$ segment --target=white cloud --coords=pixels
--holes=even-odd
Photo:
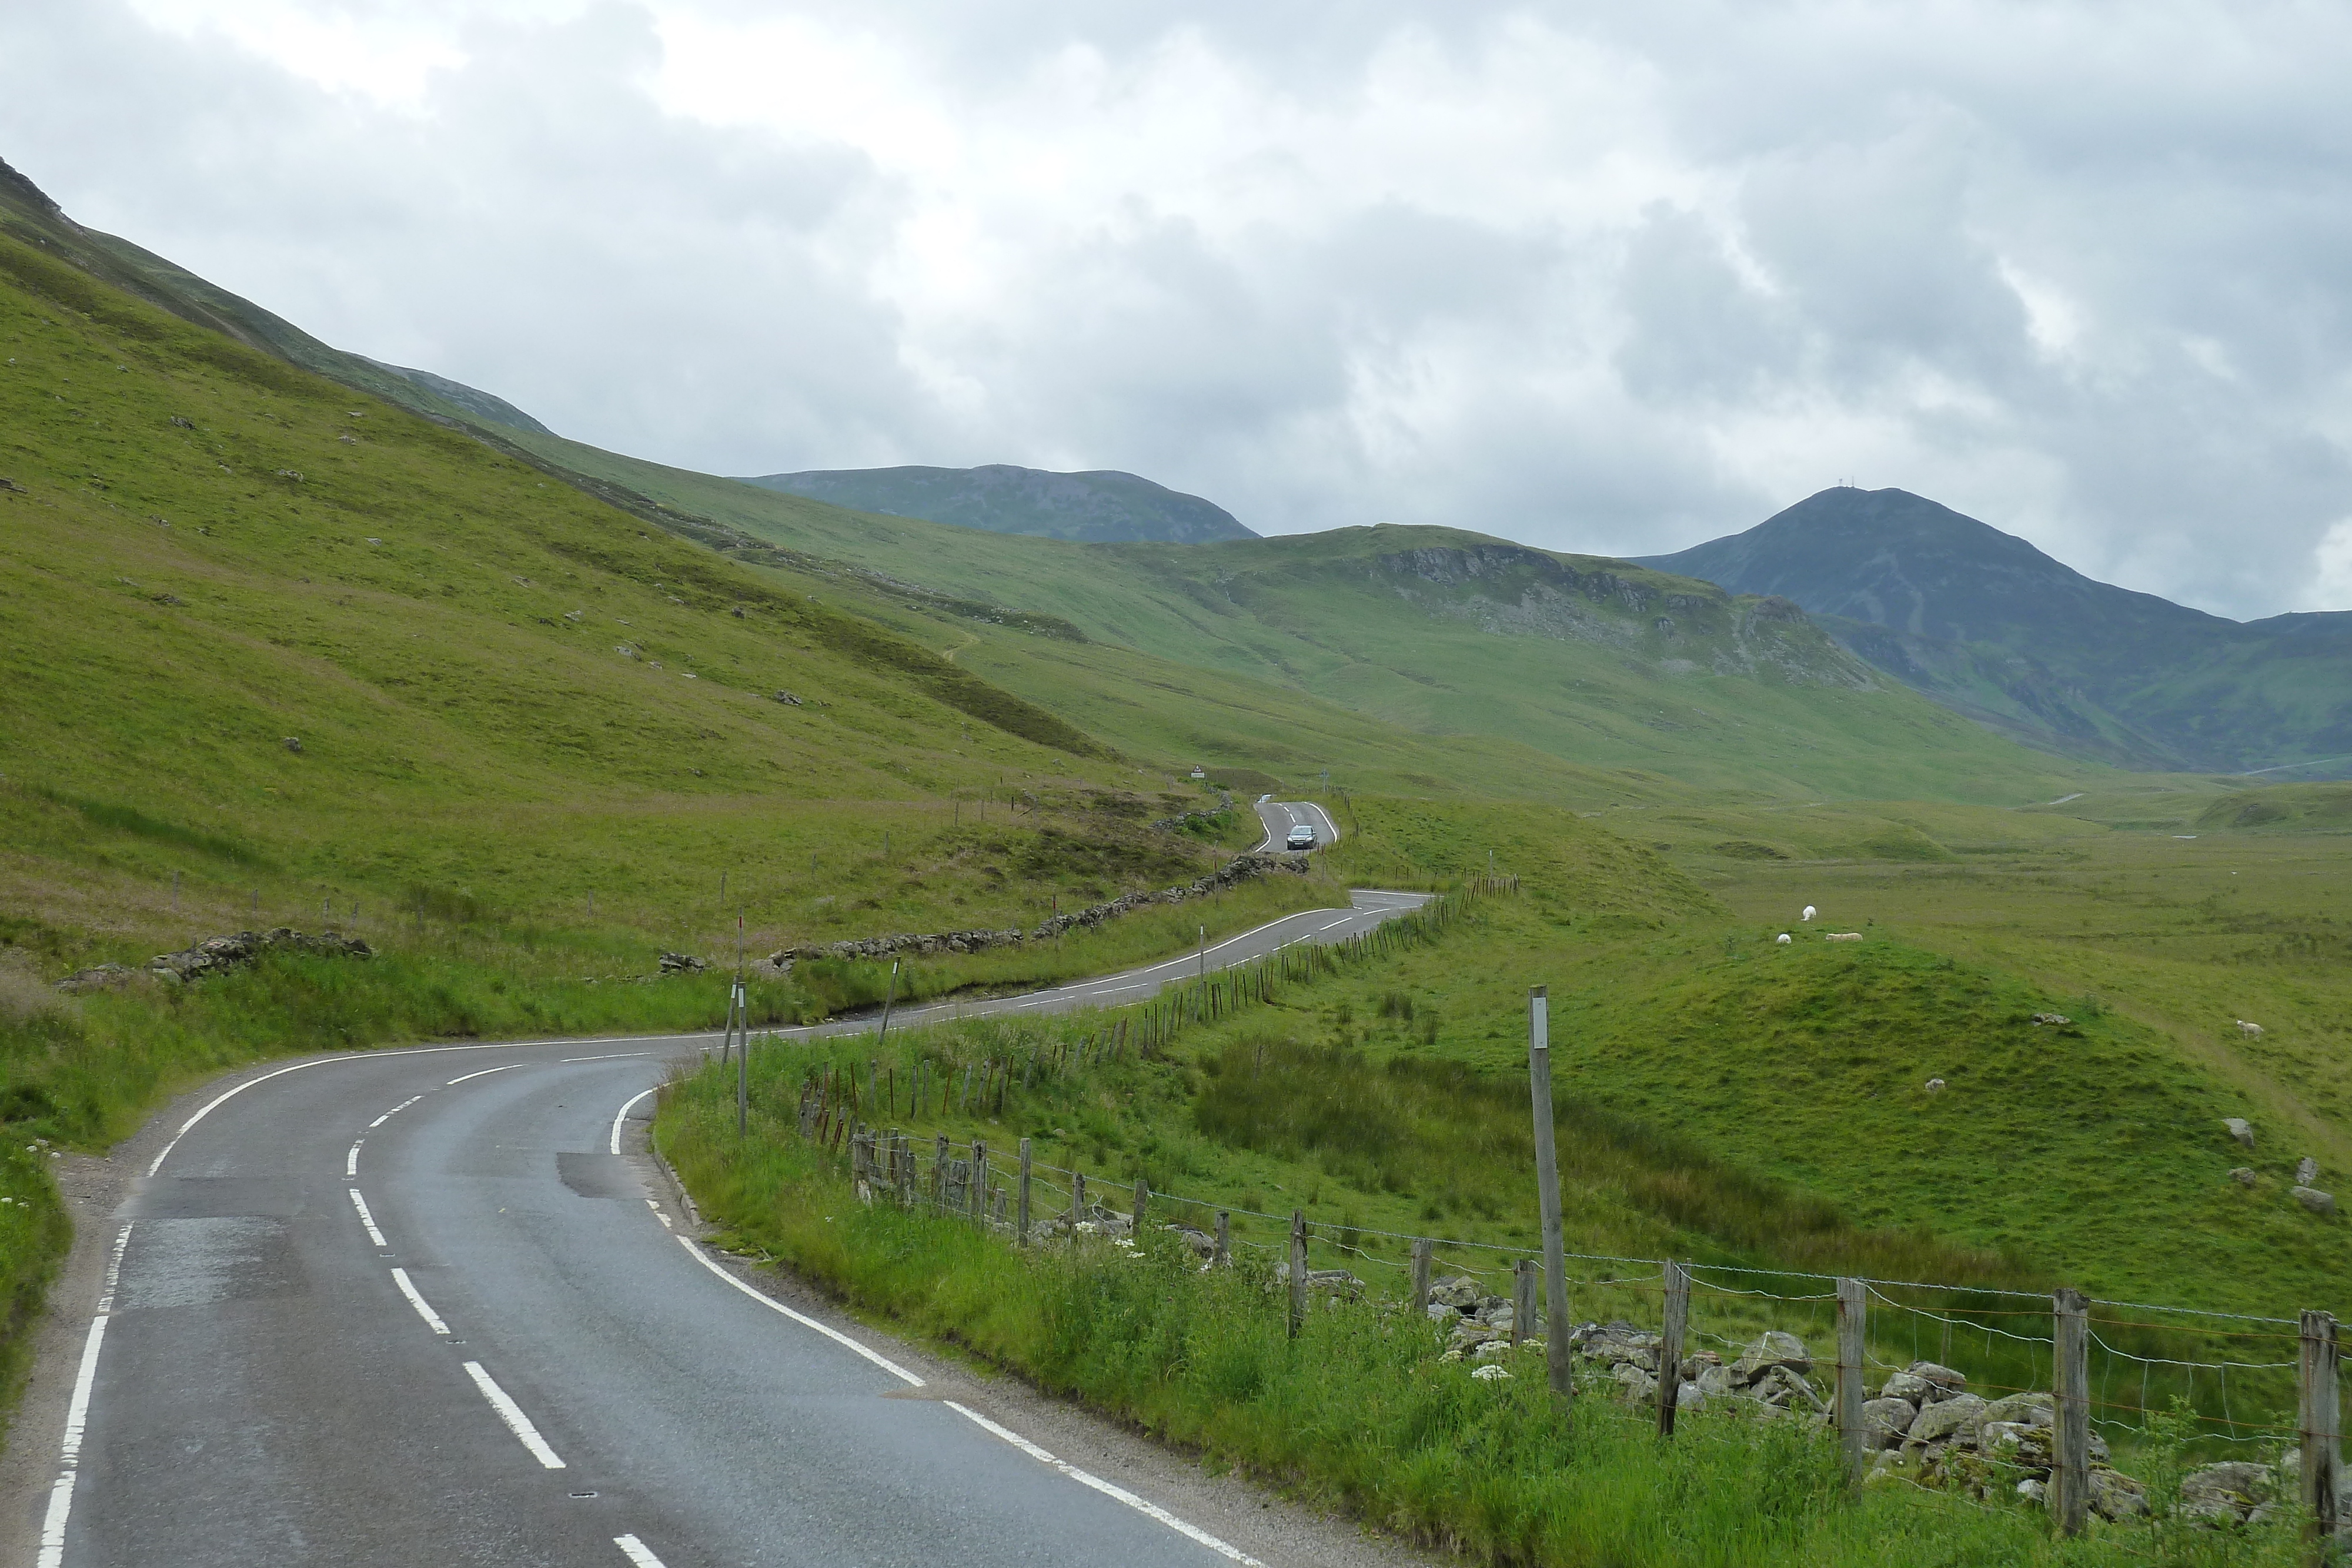
[[[2336,101],[2352,54],[2352,15],[2311,5],[1927,4],[1421,5],[1156,7],[1020,0],[994,6],[719,0],[100,0],[0,14],[0,53],[17,66],[0,111],[0,151],[88,221],[125,233],[344,345],[472,381],[597,444],[727,473],[913,461],[1127,467],[1212,497],[1267,531],[1385,519],[1479,527],[1569,549],[1647,553],[1736,529],[1837,478],[1913,488],[2029,537],[2083,570],[2230,613],[2260,614],[2347,589],[2311,566],[2340,545],[2352,452],[2346,386],[2352,251]]]

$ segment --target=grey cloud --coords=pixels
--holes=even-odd
[[[1511,174],[1533,195],[1511,211],[1332,147],[1267,146],[1236,181],[1279,164],[1291,206],[1228,224],[1125,168],[1183,153],[1107,136],[1066,149],[1121,191],[1097,210],[982,209],[982,244],[1013,258],[1012,283],[961,302],[910,301],[886,277],[928,193],[868,149],[666,114],[646,89],[662,46],[646,7],[614,1],[553,23],[467,22],[466,68],[441,75],[414,109],[322,91],[222,40],[162,35],[111,3],[0,14],[13,89],[0,103],[0,150],[86,221],[129,235],[348,347],[484,385],[583,440],[723,473],[922,461],[1129,467],[1215,499],[1263,531],[1389,519],[1454,523],[1567,548],[1643,553],[1739,528],[1835,477],[1919,489],[2032,538],[2086,570],[2240,616],[2307,607],[2313,549],[2352,508],[2352,187],[2339,86],[2352,62],[2352,20],[2303,7],[1808,5],[1202,6],[822,3],[801,11],[902,53],[930,109],[975,130],[1064,112],[1037,84],[1061,51],[1093,50],[1121,91],[1187,51],[1213,59],[1267,123],[1343,122],[1405,76],[1486,83],[1519,133],[1464,142],[1464,190]],[[1610,54],[1633,111],[1526,88],[1514,67],[1566,39]],[[772,16],[750,0],[709,0],[719,15]],[[1555,203],[1550,176],[1585,181]]]

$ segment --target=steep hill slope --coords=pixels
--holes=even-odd
[[[1223,509],[1200,497],[1178,493],[1134,475],[1115,471],[1055,473],[1003,464],[964,469],[917,466],[780,474],[747,479],[743,482],[861,511],[908,517],[993,531],[1090,542],[1146,541],[1195,543],[1257,537]]]
[[[878,855],[887,833],[919,861],[981,801],[1011,789],[1102,795],[1136,774],[1080,730],[909,642],[811,596],[825,584],[737,565],[596,503],[473,441],[164,315],[9,238],[0,240],[0,674],[10,695],[0,752],[12,918],[64,929],[112,921],[76,867],[137,868],[152,905],[160,876],[182,876],[192,904],[252,897],[279,918],[321,897],[545,916],[585,912],[665,926],[738,868],[734,901],[812,930],[893,918],[832,897],[870,879],[929,917],[969,896],[974,918],[1013,919],[1058,884],[1091,885],[1096,869],[1040,862],[1015,888],[1002,869],[1045,823],[1003,824],[1018,841],[901,881]]]
[[[1820,492],[1751,529],[1641,564],[1703,578],[1736,591],[1783,595],[1815,613],[1845,645],[1897,678],[2001,729],[2073,752],[2153,768],[2252,769],[2352,762],[2352,615],[2292,616],[2243,624],[2086,578],[2021,539],[1898,488],[1870,491],[1843,487]]]
[[[1735,597],[1707,584],[1592,558],[1561,556],[1457,530],[1383,527],[1188,547],[1147,543],[1096,545],[1006,536],[840,508],[520,432],[514,447],[557,469],[659,503],[667,524],[744,558],[812,562],[919,601],[973,607],[958,661],[1050,707],[1069,695],[1070,637],[1307,695],[1424,735],[1504,738],[1589,768],[1626,769],[1691,788],[1779,795],[1916,795],[2012,801],[2062,794],[2080,770],[2024,751],[1878,677],[1785,601]],[[1068,628],[1063,639],[996,628],[1038,612]],[[1086,720],[1118,738],[1117,703],[1096,702]],[[1142,718],[1161,700],[1130,687],[1119,700]],[[1262,767],[1253,757],[1202,753],[1217,760]]]

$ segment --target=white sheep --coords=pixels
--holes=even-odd
[[[1815,917],[1817,911],[1815,906],[1809,904],[1804,907],[1801,915],[1801,922],[1810,922]]]
[[[1938,1093],[1944,1091],[1946,1087],[1946,1081],[1940,1077],[1935,1077],[1926,1081],[1925,1091],[1930,1094]]]
[[[1864,934],[1857,932],[1844,933],[1827,934],[1824,939],[1833,942],[1858,942],[1864,940]]]
[[[2242,1035],[2251,1038],[2261,1036],[2263,1032],[2262,1026],[2243,1019],[2237,1019],[2234,1024]]]
[[[1780,945],[1790,945],[1792,940],[1790,934],[1781,933],[1776,938],[1776,944]]]

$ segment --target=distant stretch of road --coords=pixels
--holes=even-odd
[[[1304,825],[1315,829],[1317,850],[1335,844],[1339,837],[1336,825],[1320,806],[1310,802],[1276,802],[1268,798],[1258,800],[1255,810],[1265,831],[1265,840],[1255,847],[1260,851],[1281,849],[1293,827]]]
[[[718,1564],[1197,1565],[1256,1561],[1235,1544],[1044,1448],[860,1339],[761,1294],[697,1242],[645,1151],[645,1123],[671,1061],[713,1048],[710,1035],[520,1042],[349,1053],[271,1067],[230,1081],[163,1146],[117,1220],[103,1292],[81,1344],[58,1480],[40,1504],[40,1568],[304,1568],[433,1563],[526,1568],[717,1568]],[[1365,893],[1350,907],[1298,914],[1179,959],[1030,996],[900,1009],[902,1020],[1132,1003],[1198,972],[1251,961],[1292,942],[1335,942],[1422,904],[1423,894]],[[871,1029],[868,1019],[790,1033]]]

